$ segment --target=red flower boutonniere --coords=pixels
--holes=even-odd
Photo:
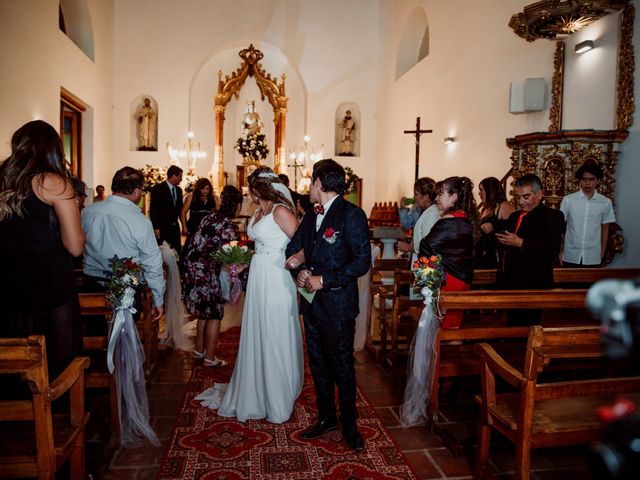
[[[325,230],[323,237],[329,244],[331,244],[335,243],[337,235],[340,232],[336,232],[333,228],[330,227]]]

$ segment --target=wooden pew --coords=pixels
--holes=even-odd
[[[58,378],[49,383],[47,369],[45,340],[43,336],[32,336],[25,338],[0,339],[0,375],[18,374],[27,384],[31,392],[29,399],[0,400],[0,422],[10,422],[10,427],[0,429],[0,478],[15,478],[34,477],[53,480],[56,472],[66,460],[70,461],[70,479],[75,480],[84,480],[84,453],[85,425],[88,419],[84,406],[84,372],[89,364],[89,358],[75,358]],[[70,413],[62,415],[52,414],[51,402],[67,392],[70,392]]]
[[[544,329],[538,325],[530,329],[525,357],[524,368],[520,371],[505,361],[489,344],[483,343],[476,347],[482,361],[482,395],[478,399],[481,404],[481,413],[474,479],[483,479],[488,468],[491,428],[494,428],[515,444],[516,470],[515,478],[521,480],[528,479],[530,471],[530,450],[536,448],[584,444],[600,439],[604,426],[596,414],[596,409],[608,401],[611,395],[623,394],[632,401],[640,402],[640,377],[614,378],[602,378],[576,381],[540,382],[539,376],[550,362],[569,359],[574,360],[601,358],[600,329],[595,327]],[[496,393],[496,376],[507,382],[516,389],[516,393]]]
[[[598,281],[605,279],[632,279],[640,276],[640,268],[565,268],[559,267],[554,269],[554,281],[556,287],[566,287],[571,286],[575,288],[585,288]],[[474,271],[472,288],[487,288],[495,285],[496,281],[496,269],[478,269]]]
[[[370,290],[372,302],[377,294],[378,303],[378,307],[377,311],[380,329],[379,347],[377,351],[377,359],[382,362],[386,361],[387,345],[387,337],[390,333],[387,330],[391,324],[390,321],[393,310],[393,276],[395,271],[404,268],[408,265],[408,260],[404,259],[376,259],[372,268]],[[368,347],[372,352],[375,348],[372,339],[369,338]],[[386,275],[391,275],[391,284],[385,282]],[[391,309],[387,308],[387,302],[391,303]]]
[[[439,391],[440,378],[455,377],[479,373],[479,363],[476,355],[464,356],[465,342],[490,341],[498,339],[517,338],[527,338],[529,328],[520,326],[508,326],[501,316],[481,316],[474,319],[466,317],[463,322],[459,329],[440,329],[435,344],[436,360],[434,366],[437,373],[434,377],[428,408],[429,417],[436,425],[440,420],[438,391]],[[586,289],[554,289],[552,290],[521,290],[517,291],[507,290],[452,292],[441,292],[440,303],[441,307],[448,310],[496,310],[529,309],[533,306],[546,311],[585,308]],[[582,320],[583,324],[595,323],[588,316]],[[443,345],[452,351],[445,355]],[[460,346],[451,342],[463,342]],[[462,363],[461,358],[467,359]]]

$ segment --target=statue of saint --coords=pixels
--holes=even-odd
[[[351,111],[347,110],[343,119],[339,124],[340,132],[340,149],[339,156],[354,156],[353,148],[355,137],[355,131],[356,125],[351,115]]]
[[[258,113],[255,110],[255,100],[247,101],[247,109],[244,116],[242,123],[242,132],[244,136],[253,135],[259,134],[263,124]]]
[[[156,125],[157,116],[155,111],[152,106],[149,98],[144,98],[144,103],[138,110],[135,117],[138,123],[138,131],[139,141],[138,150],[150,150],[157,151],[156,140],[156,135],[157,129]]]

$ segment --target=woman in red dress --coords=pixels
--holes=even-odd
[[[436,198],[436,202],[442,213],[441,219],[436,222],[427,236],[423,238],[420,244],[419,256],[441,255],[443,268],[446,274],[444,291],[464,291],[470,289],[473,275],[474,252],[474,241],[478,235],[478,216],[476,204],[473,194],[473,184],[468,177],[449,177],[442,182],[440,190]],[[462,321],[462,312],[455,311],[444,315],[441,327],[451,329],[459,328]]]

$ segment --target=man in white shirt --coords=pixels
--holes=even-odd
[[[105,279],[110,271],[109,260],[116,256],[120,258],[130,258],[143,266],[145,279],[153,295],[153,308],[154,318],[159,318],[163,312],[165,285],[162,256],[155,237],[151,222],[142,214],[138,204],[144,192],[144,179],[141,171],[130,167],[123,167],[114,174],[111,187],[113,194],[103,201],[86,208],[82,214],[82,227],[87,237],[84,253],[84,275],[93,280]]]
[[[579,182],[580,190],[563,198],[560,208],[566,219],[566,230],[562,255],[563,265],[568,267],[581,266],[600,266],[607,244],[610,224],[615,222],[615,216],[611,201],[606,197],[600,194],[596,190],[603,175],[601,168],[595,164],[586,164],[579,168],[575,175]]]

